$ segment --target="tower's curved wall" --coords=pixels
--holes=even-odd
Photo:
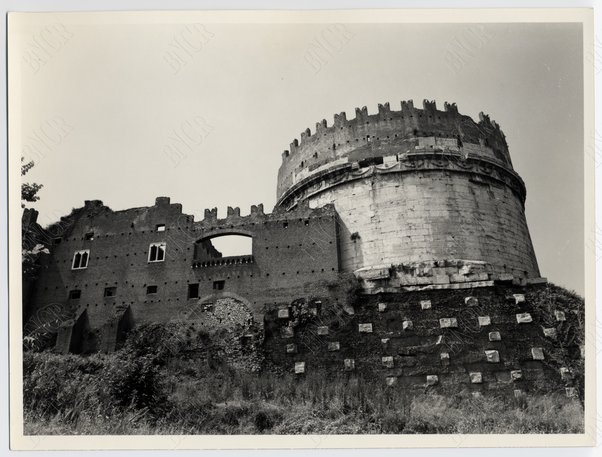
[[[334,126],[328,127],[326,121],[318,122],[314,135],[307,128],[284,154],[278,177],[278,207],[292,209],[301,201],[307,201],[313,208],[333,202],[340,218],[339,241],[341,270],[356,271],[363,268],[428,263],[438,265],[460,260],[475,264],[485,263],[490,272],[509,273],[516,277],[540,277],[524,213],[525,184],[513,169],[504,135],[497,124],[481,113],[479,123],[458,113],[455,104],[445,104],[445,111],[437,110],[434,102],[425,101],[422,109],[416,109],[410,101],[402,103],[402,111],[391,111],[388,104],[380,105],[378,114],[369,116],[366,108],[356,109],[356,118],[348,121],[344,113],[335,116]]]

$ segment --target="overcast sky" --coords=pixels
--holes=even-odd
[[[20,86],[22,141],[25,157],[37,161],[27,179],[45,184],[36,207],[43,225],[52,222],[89,199],[99,199],[115,210],[152,205],[156,196],[169,196],[199,221],[204,209],[216,206],[223,217],[227,206],[240,206],[242,215],[249,213],[250,204],[264,203],[267,211],[275,204],[276,178],[282,152],[301,131],[325,117],[331,125],[333,114],[344,111],[353,119],[355,107],[367,106],[370,113],[377,113],[377,104],[387,102],[398,111],[401,100],[412,99],[419,108],[424,98],[434,99],[441,110],[445,101],[456,102],[461,113],[477,118],[481,110],[498,122],[506,135],[514,167],[527,185],[526,213],[541,273],[552,281],[583,294],[583,91],[581,27],[573,24],[439,24],[435,25],[355,24],[336,26],[325,24],[236,25],[110,24],[111,22],[79,24],[51,19],[22,29],[17,52],[23,54]]]

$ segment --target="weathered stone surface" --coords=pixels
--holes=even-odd
[[[394,361],[392,356],[383,356],[382,359],[382,365],[386,368],[393,368],[394,366]]]
[[[564,311],[559,310],[555,310],[554,313],[557,321],[564,321],[566,320],[566,316],[564,312]]]
[[[519,304],[525,303],[525,298],[524,294],[513,294],[514,303],[518,305]]]
[[[295,374],[301,374],[305,373],[305,362],[295,362],[294,369]]]
[[[512,381],[517,381],[521,379],[522,379],[523,375],[521,370],[512,370],[510,373],[510,377]]]
[[[483,382],[482,377],[482,373],[480,372],[472,372],[470,373],[469,374],[470,382],[474,384],[479,384]]]
[[[487,362],[494,363],[499,363],[500,359],[499,354],[497,350],[486,350],[485,352],[486,360]]]
[[[531,349],[531,352],[533,360],[544,360],[545,358],[543,350],[541,347],[535,347]]]
[[[489,332],[488,338],[489,336],[489,341],[501,341],[501,336],[499,331],[492,331],[494,332]]]
[[[387,305],[388,304],[380,302],[382,303],[378,303],[378,310],[379,312],[383,312],[386,311],[387,307]]]
[[[373,329],[372,323],[362,323],[358,325],[359,332],[362,333],[372,333]]]
[[[543,333],[545,337],[552,338],[556,338],[557,334],[556,328],[543,328]]]
[[[332,351],[331,352],[340,350],[340,342],[336,341],[337,342],[329,342],[328,345],[328,351]]]
[[[573,398],[578,397],[577,389],[573,387],[566,387],[565,390],[566,396],[570,398]]]
[[[432,386],[438,384],[439,380],[439,379],[438,375],[427,375],[426,378],[426,385],[428,386]]]
[[[403,330],[409,330],[413,329],[413,322],[409,320],[405,320],[402,322],[402,326]]]
[[[491,321],[490,316],[479,316],[478,319],[478,323],[480,327],[488,326],[491,325]]]
[[[426,309],[430,309],[432,305],[430,300],[421,300],[420,303],[421,309],[426,310]]]
[[[318,326],[317,329],[317,334],[322,336],[327,335],[329,334],[329,330],[328,326]]]
[[[458,326],[457,319],[454,317],[450,318],[443,318],[439,319],[440,327],[441,328],[455,328]]]
[[[353,359],[344,359],[344,370],[347,371],[351,371],[355,369],[355,360]]]
[[[532,318],[530,314],[531,313],[519,313],[521,314],[516,314],[516,319],[518,324],[530,323],[532,322]]]
[[[464,298],[464,301],[465,305],[470,306],[476,306],[480,303],[479,302],[477,298],[472,296],[468,296]]]
[[[289,318],[290,313],[288,308],[278,309],[278,318],[284,319]]]

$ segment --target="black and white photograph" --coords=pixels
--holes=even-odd
[[[11,421],[12,446],[21,449],[103,449],[114,440],[132,439],[129,448],[180,448],[243,447],[236,439],[252,439],[253,447],[348,447],[349,435],[371,447],[440,446],[508,445],[525,435],[525,445],[580,446],[595,441],[595,372],[594,261],[599,248],[593,218],[593,170],[601,152],[593,145],[592,68],[602,64],[590,48],[593,36],[590,9],[483,14],[388,11],[289,11],[87,12],[9,13],[7,19],[8,66]]]

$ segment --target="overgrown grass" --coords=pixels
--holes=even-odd
[[[421,391],[407,391],[395,386],[387,388],[383,383],[343,376],[326,378],[318,373],[299,378],[292,375],[251,374],[220,366],[209,369],[206,363],[196,360],[164,357],[160,360],[138,351],[134,359],[128,350],[109,355],[64,356],[47,353],[25,353],[24,373],[25,434],[266,434],[464,433],[579,433],[583,431],[583,410],[579,401],[554,394],[530,396],[519,402],[512,398],[488,396],[473,398],[467,391],[447,396]]]

